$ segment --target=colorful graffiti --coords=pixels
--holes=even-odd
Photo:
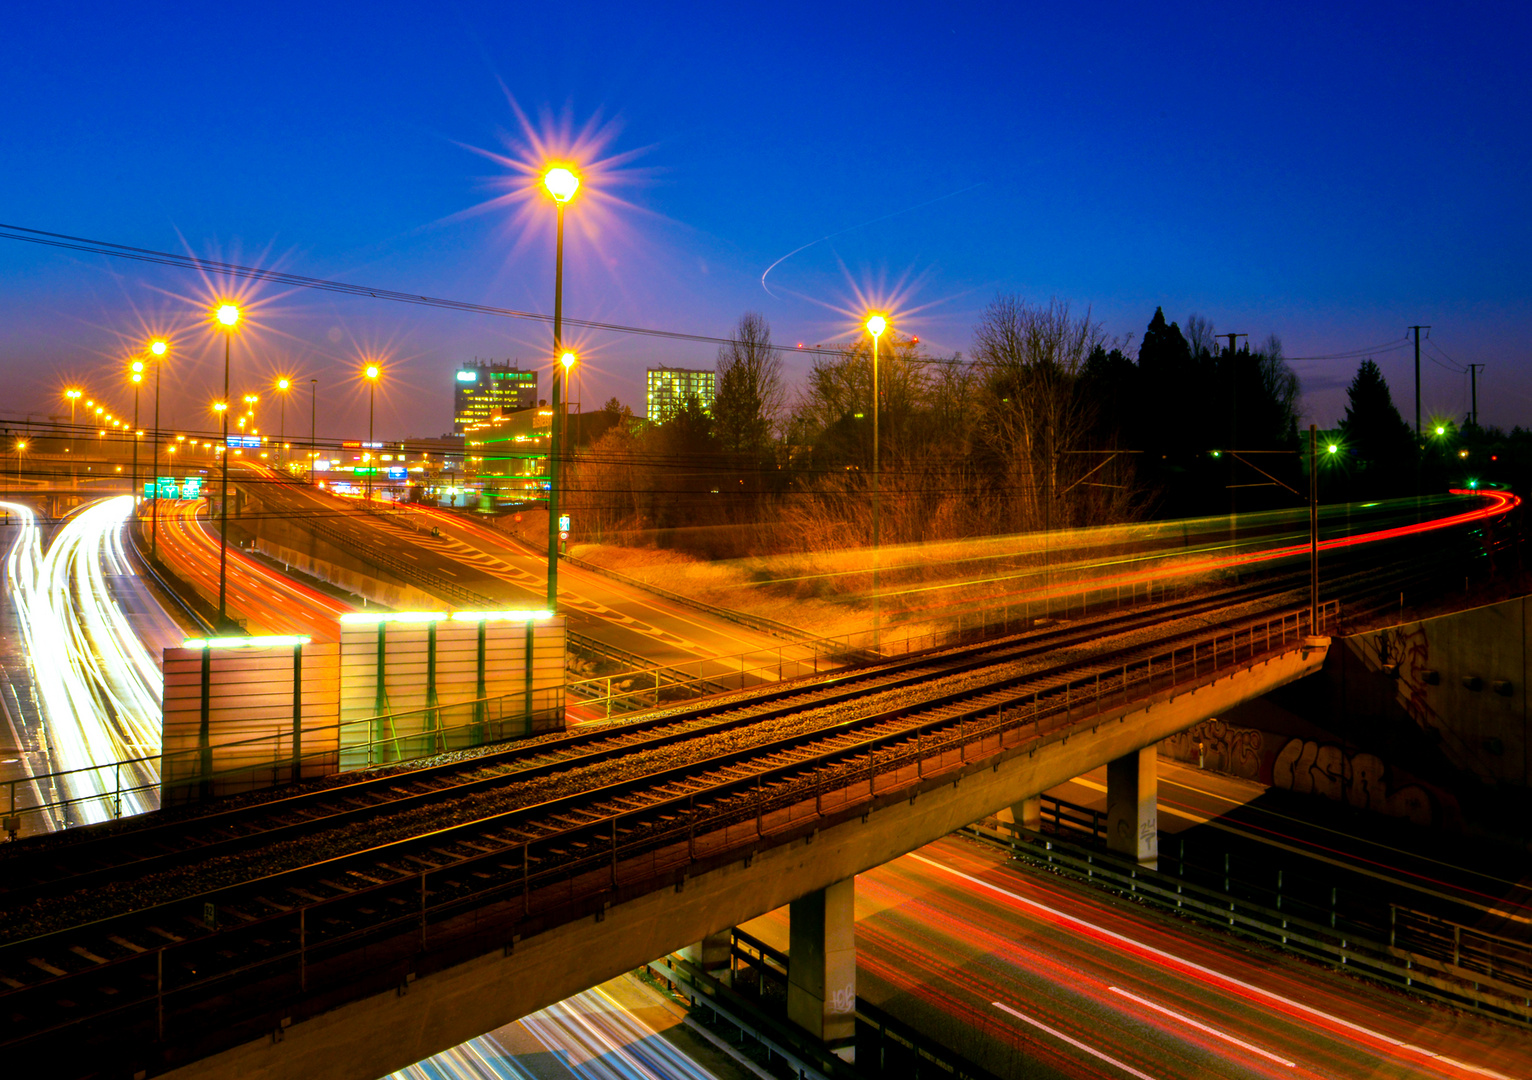
[[[1253,780],[1259,779],[1263,747],[1263,736],[1259,730],[1232,726],[1214,717],[1162,741],[1160,752],[1170,758],[1197,764],[1201,767]]]
[[[1420,784],[1407,784],[1391,790],[1387,765],[1375,755],[1368,753],[1349,754],[1334,744],[1291,738],[1278,754],[1273,764],[1273,786],[1300,793],[1319,795],[1337,801],[1346,801],[1352,806],[1407,819],[1416,824],[1430,826],[1436,817],[1434,800]]]

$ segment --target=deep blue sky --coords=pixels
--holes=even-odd
[[[1275,332],[1295,358],[1403,339],[1406,323],[1433,323],[1433,345],[1458,362],[1484,362],[1480,412],[1486,423],[1532,424],[1529,19],[1524,5],[1239,5],[886,4],[848,5],[266,4],[224,8],[86,3],[12,5],[0,46],[0,222],[521,309],[551,310],[552,210],[541,202],[467,212],[506,190],[513,174],[473,148],[516,156],[527,141],[507,94],[557,146],[557,118],[604,131],[601,153],[626,159],[591,176],[569,215],[565,311],[581,318],[724,335],[747,308],[766,314],[780,343],[845,339],[862,295],[898,298],[899,326],[940,350],[967,349],[975,316],[999,290],[1069,301],[1136,345],[1157,304],[1177,321],[1194,311],[1258,341]],[[0,412],[45,411],[68,380],[103,388],[144,326],[178,328],[175,421],[191,425],[210,396],[217,365],[197,308],[211,288],[194,275],[0,240]],[[258,325],[235,347],[236,390],[263,384],[279,369],[322,379],[321,435],[364,429],[367,409],[353,372],[363,351],[389,357],[379,433],[433,435],[449,429],[451,369],[472,355],[546,362],[549,332],[535,324],[264,287],[254,292]],[[646,365],[712,366],[713,348],[603,335],[582,341],[587,403],[615,394],[638,408]],[[1355,362],[1297,362],[1313,419],[1335,421]],[[1426,411],[1465,410],[1466,377],[1424,362]],[[1412,412],[1409,353],[1378,353],[1403,412]],[[762,290],[765,267],[802,244],[839,232],[778,265]]]

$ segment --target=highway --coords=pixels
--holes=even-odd
[[[1024,871],[1007,863],[1000,851],[949,838],[857,877],[858,994],[1002,1077],[1090,1077],[1171,1080],[1194,1077],[1269,1078],[1485,1077],[1494,1080],[1525,1080],[1532,1055],[1532,1032],[1413,999],[1295,958],[1198,929],[1053,876]],[[784,950],[787,946],[787,912],[782,910],[746,924],[743,929]]]
[[[355,608],[267,567],[232,547],[227,554],[227,610],[231,617],[242,619],[251,634],[306,634],[320,640],[339,640],[339,616]],[[159,557],[216,608],[219,591],[219,544],[217,536],[205,525],[206,505],[202,500],[179,500],[160,504]]]
[[[306,518],[359,543],[383,549],[425,573],[509,607],[542,606],[546,600],[546,560],[523,549],[504,534],[459,514],[431,508],[382,506],[370,513],[360,510],[357,502],[279,478],[273,471],[251,462],[241,462],[250,494],[300,526]],[[784,640],[677,604],[561,562],[559,574],[560,609],[568,615],[571,630],[661,666],[747,653],[761,663],[774,663]]]
[[[120,806],[113,802],[119,779],[124,787],[137,788],[155,783],[157,762],[140,760],[127,768],[129,776],[90,768],[103,762],[131,761],[157,755],[160,747],[160,673],[156,647],[181,642],[182,630],[159,609],[133,571],[124,552],[122,528],[132,502],[121,496],[92,502],[62,523],[45,552],[40,528],[30,507],[17,503],[0,504],[22,522],[7,558],[9,596],[19,622],[54,770],[83,770],[65,779],[66,794],[74,801],[65,816],[68,824],[90,822],[154,808],[158,802],[154,791],[124,791]]]

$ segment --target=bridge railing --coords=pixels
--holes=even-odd
[[[569,681],[571,704],[607,718],[724,692],[736,691],[868,663],[1024,631],[1039,619],[1075,617],[1171,597],[1181,588],[1177,583],[1145,582],[1036,598],[1019,598],[955,613],[944,624],[918,633],[907,624],[896,623],[884,629],[805,639],[773,648],[751,650],[723,656],[634,668],[623,672]]]

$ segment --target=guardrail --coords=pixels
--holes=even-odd
[[[1461,1006],[1532,1024],[1532,981],[1524,970],[1479,969],[1442,958],[1439,933],[1434,947],[1418,950],[1398,945],[1392,932],[1388,943],[1358,934],[1352,927],[1337,924],[1333,911],[1328,922],[1300,917],[1283,904],[1279,890],[1275,907],[1243,897],[1227,883],[1221,892],[1098,850],[1083,848],[1009,822],[993,821],[959,830],[971,838],[1007,849],[1014,858],[1123,894],[1177,914],[1256,939],[1355,973]],[[988,829],[1010,834],[1009,840],[996,838]],[[1478,960],[1494,953],[1484,950]]]

